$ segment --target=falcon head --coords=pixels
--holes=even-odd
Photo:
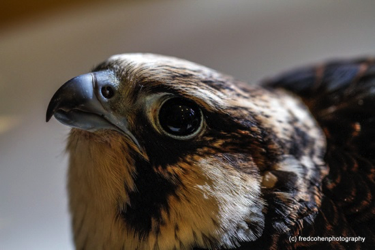
[[[77,248],[94,249],[103,247],[108,249],[190,249],[194,247],[209,248],[233,248],[245,242],[255,241],[267,233],[289,233],[303,227],[303,223],[312,220],[320,202],[320,183],[323,175],[322,160],[325,144],[323,135],[308,111],[299,99],[282,91],[247,85],[221,73],[197,64],[176,58],[150,54],[124,54],[113,56],[98,66],[90,73],[73,78],[62,86],[54,95],[47,110],[47,121],[53,116],[63,124],[73,127],[69,136],[67,150],[70,156],[69,177],[69,194],[75,243]]]

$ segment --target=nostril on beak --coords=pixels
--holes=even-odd
[[[105,85],[107,86],[103,86],[101,89],[101,92],[102,96],[106,98],[107,99],[109,99],[113,97],[115,93],[114,89],[112,89],[114,88],[108,85]]]

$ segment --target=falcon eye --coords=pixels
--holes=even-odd
[[[180,98],[173,98],[169,99],[163,103],[159,111],[158,118],[158,122],[163,131],[168,135],[176,139],[189,139],[198,134],[202,127],[203,121],[202,117],[202,113],[199,107],[194,103],[188,100]]]

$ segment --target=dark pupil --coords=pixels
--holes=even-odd
[[[164,103],[159,112],[159,120],[160,124],[165,131],[171,134],[179,136],[184,136],[189,135],[195,132],[200,126],[201,120],[201,116],[199,108],[193,103],[189,101],[181,99],[176,98],[168,100]]]

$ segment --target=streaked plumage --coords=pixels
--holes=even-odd
[[[68,185],[74,237],[76,249],[167,249],[306,249],[371,249],[375,244],[375,167],[375,62],[371,59],[332,62],[324,65],[300,69],[258,85],[248,85],[211,69],[181,59],[149,54],[124,54],[111,57],[88,74],[70,80],[57,91],[48,107],[47,120],[53,115],[61,122],[74,127],[69,136],[67,150],[70,156],[69,177]],[[290,236],[357,236],[366,237],[365,242],[290,242]]]

